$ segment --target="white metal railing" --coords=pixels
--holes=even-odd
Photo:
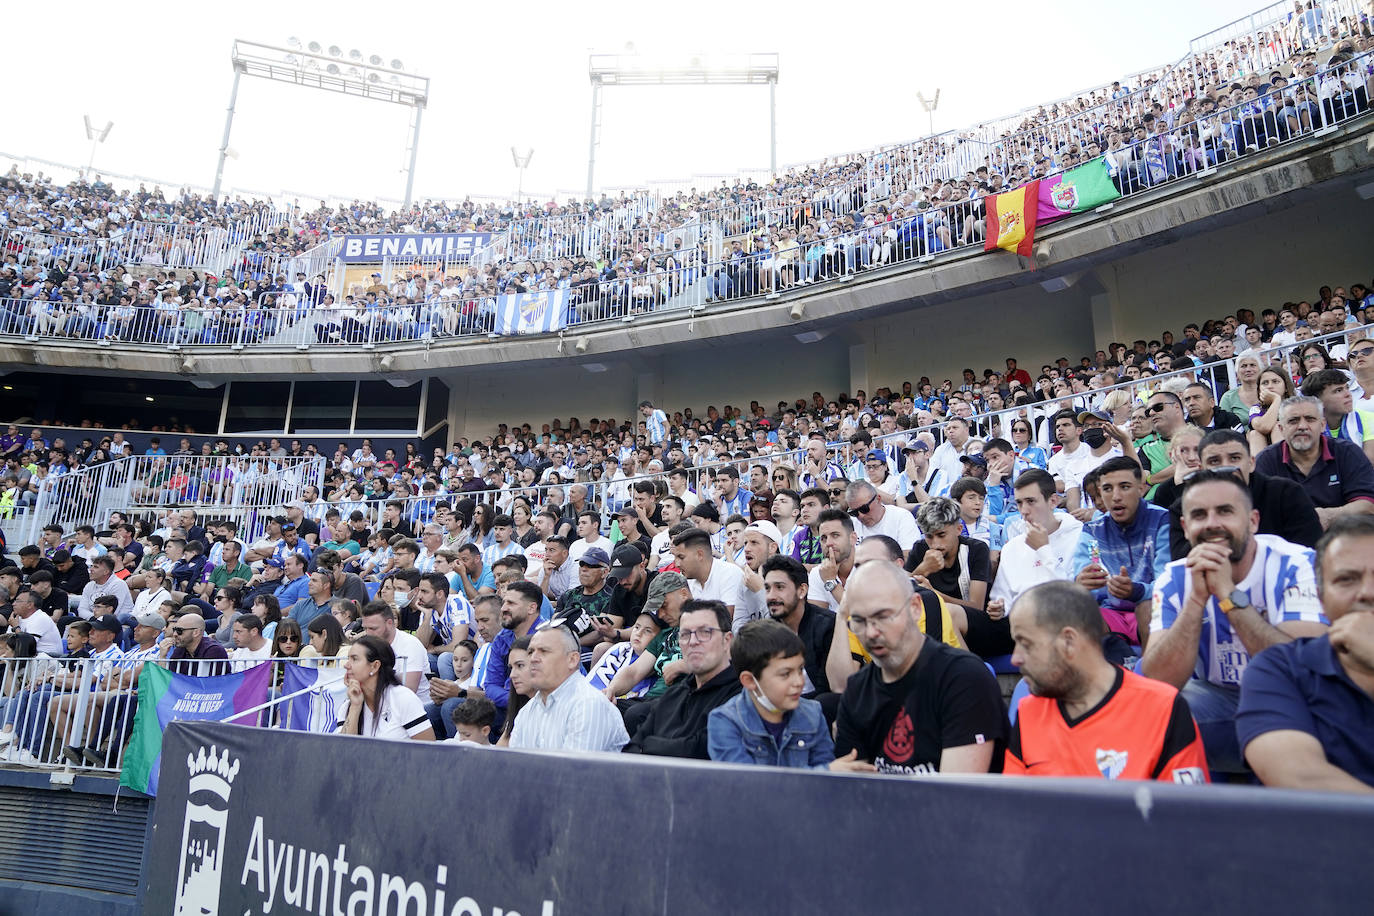
[[[229,208],[225,217],[208,221],[166,220],[139,220],[116,227],[108,233],[19,227],[6,230],[3,237],[4,251],[14,253],[18,267],[47,270],[61,261],[73,268],[82,263],[97,271],[120,269],[130,266],[149,268],[198,268],[218,265],[226,252],[288,222],[294,211],[265,204],[255,204],[251,206]]]
[[[242,537],[256,536],[262,532],[273,509],[302,497],[305,486],[322,487],[325,462],[324,457],[271,459],[236,456],[123,457],[44,479],[32,501],[15,519],[19,544],[35,543],[44,526],[57,523],[69,532],[82,525],[104,528],[112,512],[119,511],[132,520],[171,506],[194,509],[200,514],[238,522]]]
[[[123,679],[129,669],[90,658],[63,659],[39,658],[0,658],[0,742],[0,764],[52,767],[77,766],[84,769],[106,772],[118,771],[125,741],[131,732],[136,708],[135,689]],[[69,746],[94,751],[89,759],[78,750],[77,761],[68,761],[62,752]]]
[[[187,662],[156,657],[137,661],[52,658],[0,658],[0,765],[53,771],[62,770],[107,775],[120,772],[137,711],[138,692],[134,674],[142,665],[185,666]],[[329,733],[336,730],[335,712],[345,696],[341,659],[278,658],[250,661],[201,661],[211,678],[263,663],[273,666],[268,702],[227,716],[224,720],[254,726]],[[320,674],[313,684],[287,695],[281,692],[289,666],[318,670]],[[396,659],[397,676],[405,678],[405,659]]]
[[[661,313],[684,313],[818,283],[836,283],[857,272],[901,263],[924,262],[944,253],[981,249],[985,232],[982,199],[972,198],[931,207],[894,205],[885,222],[879,214],[861,215],[862,225],[847,229],[848,221],[836,220],[823,233],[813,220],[805,223],[794,240],[789,224],[760,237],[719,259],[709,258],[705,242],[636,273],[567,284],[562,311],[552,326],[563,331]],[[10,300],[0,301],[0,336],[23,336],[35,344],[44,340],[179,346],[256,347],[371,346],[495,334],[502,300],[466,285],[456,297],[412,304],[370,307],[341,303],[303,318],[300,309],[262,308],[259,304],[119,306]],[[1124,198],[1191,186],[1189,182],[1278,146],[1303,141],[1368,116],[1372,53],[1296,80],[1293,86],[1235,104],[1103,153]]]

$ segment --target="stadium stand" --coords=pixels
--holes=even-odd
[[[192,345],[353,345],[540,331],[775,295],[786,289],[842,280],[855,273],[986,244],[987,198],[1101,161],[1116,195],[1135,196],[1330,130],[1368,112],[1374,57],[1357,12],[1337,2],[1325,16],[1335,34],[1315,37],[1287,12],[1254,21],[1246,35],[1219,35],[1177,64],[1018,115],[907,145],[804,165],[764,182],[740,179],[717,188],[554,203],[426,202],[402,211],[356,201],[313,209],[240,200],[216,204],[186,190],[170,201],[158,190],[117,191],[102,181],[62,185],[13,168],[5,178],[4,249],[0,283],[0,336]],[[345,237],[425,234],[475,233],[488,241],[459,257],[392,256],[370,277],[348,270],[337,260]],[[544,296],[554,317],[540,324],[502,318],[506,299]]]
[[[155,439],[70,403],[50,422],[11,425],[0,439],[0,599],[10,631],[0,652],[0,743],[6,764],[119,769],[143,665],[201,665],[204,674],[267,661],[349,671],[344,731],[574,749],[587,737],[542,707],[519,726],[521,710],[554,694],[603,714],[601,690],[620,712],[598,724],[597,750],[796,763],[787,735],[833,735],[833,746],[797,765],[889,772],[1031,770],[1030,747],[1048,748],[1045,772],[1205,781],[1217,777],[1369,791],[1374,767],[1339,741],[1369,709],[1367,695],[1316,723],[1303,692],[1335,663],[1361,684],[1374,667],[1365,593],[1330,576],[1374,563],[1374,539],[1359,518],[1374,511],[1374,317],[1366,264],[1348,264],[1345,277],[1306,276],[1316,295],[1299,302],[1200,304],[1190,324],[1029,371],[1017,361],[940,380],[918,375],[866,390],[709,407],[640,403],[638,416],[502,427],[433,447],[307,436],[243,443],[166,422]],[[1169,67],[961,132],[708,190],[545,205],[431,202],[401,211],[357,202],[314,209],[52,181],[13,170],[6,178],[0,332],[46,348],[78,341],[248,347],[294,341],[338,347],[529,331],[504,319],[506,297],[557,294],[565,324],[627,319],[700,301],[734,303],[1002,241],[997,196],[1090,167],[1107,199],[1144,193],[1368,117],[1374,66],[1369,24],[1351,4],[1329,3],[1318,17],[1293,9],[1215,40]],[[1009,728],[989,669],[1103,723],[1153,764],[1101,758],[1038,712]],[[464,261],[397,258],[359,282],[338,259],[345,236],[459,232],[490,237]],[[1251,693],[1245,671],[1253,655],[1283,648],[1289,665]],[[773,748],[733,747],[751,727]],[[1057,580],[1071,591],[1056,605],[1042,589]],[[883,691],[904,684],[896,712]]]

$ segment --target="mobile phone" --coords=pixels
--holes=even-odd
[[[438,677],[438,674],[431,672],[424,672],[426,679],[434,679]]]

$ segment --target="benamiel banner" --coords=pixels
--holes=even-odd
[[[447,259],[465,261],[491,241],[493,233],[470,232],[466,233],[431,233],[352,235],[346,236],[338,257],[346,263],[379,262],[385,259],[406,261]]]
[[[165,665],[144,664],[138,683],[138,703],[131,740],[126,750],[119,784],[150,795],[157,795],[164,731],[170,722],[190,720],[220,721],[265,703],[271,679],[272,665],[266,662],[238,673],[209,677],[196,677],[172,673]]]

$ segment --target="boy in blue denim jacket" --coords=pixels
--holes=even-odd
[[[826,769],[835,756],[832,739],[819,702],[802,698],[805,683],[803,642],[789,627],[771,618],[746,623],[735,637],[731,646],[731,662],[738,672],[743,691],[710,713],[708,724],[708,748],[711,760],[739,763],[803,768]]]

